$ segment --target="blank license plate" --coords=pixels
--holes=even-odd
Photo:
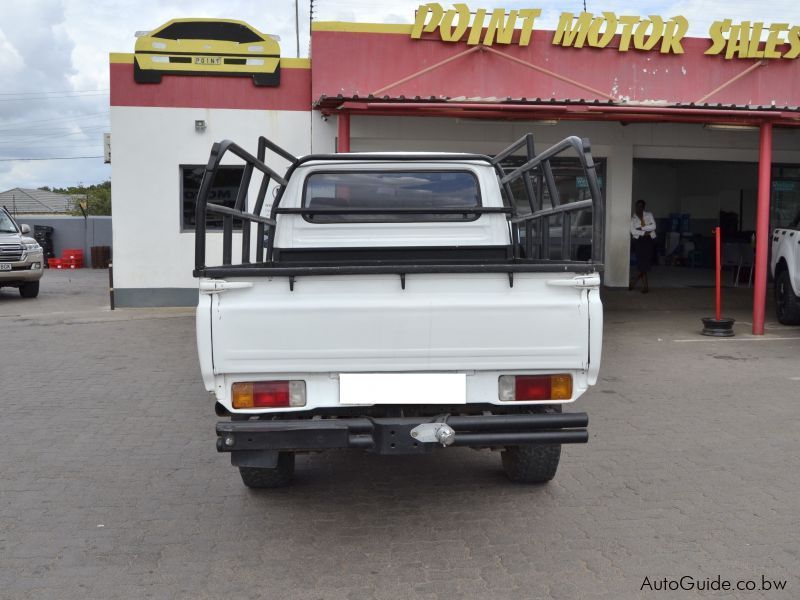
[[[466,374],[410,373],[385,373],[353,374],[341,373],[339,379],[340,404],[362,405],[383,404],[466,404]]]
[[[220,65],[222,61],[221,57],[194,57],[194,64],[199,65]]]
[[[12,270],[12,268],[11,264],[5,263],[0,263],[0,271],[8,271]]]

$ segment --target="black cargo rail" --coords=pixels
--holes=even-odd
[[[195,259],[194,275],[198,277],[275,276],[304,276],[361,273],[375,273],[516,272],[598,272],[603,270],[603,233],[604,205],[588,140],[570,136],[536,156],[532,135],[528,134],[497,155],[443,153],[439,154],[317,154],[297,158],[264,137],[259,137],[256,157],[229,140],[214,144],[204,172],[196,204]],[[505,214],[509,229],[508,260],[499,264],[490,260],[476,265],[456,260],[417,265],[403,260],[361,260],[356,265],[343,260],[337,267],[321,264],[284,264],[278,259],[274,248],[275,232],[280,215],[333,215],[359,214],[468,215]],[[400,163],[415,162],[483,162],[493,166],[505,197],[503,207],[435,208],[312,208],[280,206],[287,184],[298,167],[311,161],[320,162]],[[551,164],[552,158],[569,151],[576,155],[588,187],[591,198],[562,202]],[[233,208],[218,205],[209,201],[215,175],[228,153],[244,161],[244,169]],[[572,260],[571,215],[586,210],[592,211],[591,257],[587,260]],[[223,222],[221,265],[206,266],[206,217],[208,212],[221,214]],[[560,259],[551,259],[551,240],[549,221],[553,216],[561,219]],[[233,219],[242,219],[241,260],[237,265],[233,260]],[[265,163],[267,149],[290,163],[283,177]],[[513,184],[521,182],[529,212],[523,215],[517,213]],[[247,206],[247,192],[256,171],[262,176],[252,211]],[[507,173],[500,162],[521,151],[525,154],[525,163]],[[273,181],[276,185],[275,198],[268,216],[262,215],[267,190]]]
[[[202,276],[214,278],[260,276],[272,277],[279,276],[288,277],[332,275],[363,275],[386,274],[401,275],[435,273],[552,273],[566,272],[584,274],[600,272],[602,265],[574,262],[542,261],[510,262],[467,264],[456,262],[444,262],[436,264],[412,264],[408,263],[336,265],[316,264],[305,265],[294,263],[252,264],[215,267],[205,267]]]
[[[314,419],[225,421],[216,425],[218,452],[291,451],[307,451],[329,449],[360,449],[381,454],[403,454],[426,453],[438,444],[434,442],[422,443],[411,436],[411,430],[421,424],[444,422],[456,432],[451,446],[484,447],[501,447],[525,444],[551,444],[584,443],[588,442],[588,417],[586,413],[546,413],[524,414],[517,413],[500,415],[449,416],[439,420],[423,417],[370,417]]]

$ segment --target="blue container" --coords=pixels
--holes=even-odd
[[[686,213],[682,213],[680,216],[680,233],[690,233],[690,214]]]
[[[669,232],[680,232],[680,225],[681,223],[680,214],[676,213],[670,213],[669,217],[670,221],[670,227]]]

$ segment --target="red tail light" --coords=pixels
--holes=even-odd
[[[500,400],[507,401],[563,400],[569,400],[572,396],[572,378],[570,374],[554,374],[550,375],[518,375],[500,376],[499,381],[499,394]]]
[[[265,382],[238,382],[233,384],[232,391],[233,407],[238,409],[243,408],[280,408],[305,405],[305,381],[267,381]]]
[[[515,400],[540,400],[551,399],[551,385],[550,376],[516,376],[515,389]]]
[[[254,407],[289,407],[289,381],[277,381],[275,382],[258,382],[253,384],[253,403]]]

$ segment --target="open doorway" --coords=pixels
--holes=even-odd
[[[657,232],[650,282],[653,287],[704,287],[714,285],[713,269],[715,259],[713,229],[718,226],[722,228],[724,285],[751,285],[754,260],[754,237],[757,201],[758,164],[738,162],[636,159],[634,163],[633,180],[633,202],[643,199],[656,220]]]

